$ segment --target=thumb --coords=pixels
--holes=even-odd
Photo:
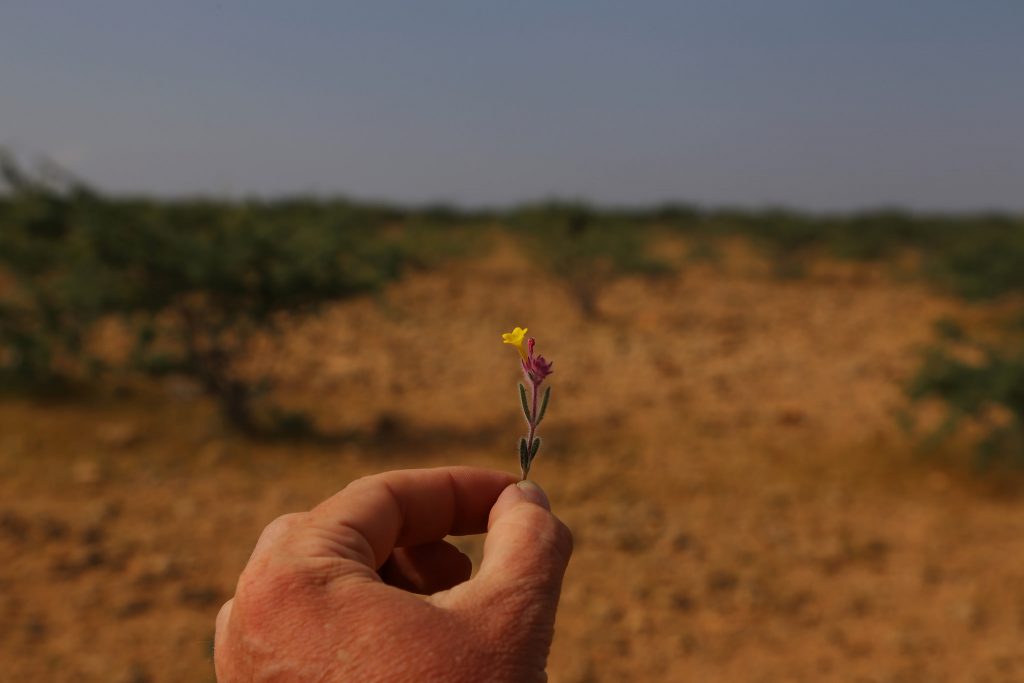
[[[547,497],[538,485],[530,481],[523,481],[505,488],[491,509],[483,559],[476,577],[462,587],[467,589],[458,596],[466,607],[486,610],[489,620],[500,628],[513,628],[520,632],[533,630],[542,633],[552,629],[563,577],[572,552],[572,535],[567,526],[551,513]]]

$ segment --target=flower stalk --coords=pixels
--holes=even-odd
[[[535,353],[536,340],[532,337],[527,340],[527,349],[522,348],[527,328],[516,327],[513,331],[502,335],[503,342],[515,346],[521,358],[520,364],[526,380],[530,387],[529,393],[523,383],[518,384],[520,401],[524,416],[528,424],[528,435],[519,439],[519,453],[522,479],[527,480],[532,463],[540,448],[541,440],[537,434],[537,430],[546,413],[550,397],[551,387],[547,386],[541,398],[540,389],[545,379],[553,373],[552,364],[541,355]]]

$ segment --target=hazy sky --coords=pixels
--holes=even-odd
[[[708,0],[661,2],[547,1],[375,2],[156,2],[140,0],[5,0],[0,6],[0,143],[28,156],[45,153],[106,190],[164,193],[253,193],[332,192],[409,201],[446,200],[475,204],[500,203],[553,195],[629,203],[676,199],[712,204],[779,203],[812,208],[846,208],[888,204],[937,209],[1024,208],[1024,3],[1020,0]]]

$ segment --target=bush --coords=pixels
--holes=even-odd
[[[972,363],[963,359],[946,346],[936,346],[927,350],[921,366],[907,389],[910,397],[915,400],[930,398],[940,399],[947,407],[947,417],[942,425],[932,436],[935,440],[952,433],[964,419],[984,420],[993,407],[1002,407],[1009,419],[989,427],[987,433],[979,444],[977,464],[983,468],[997,462],[1011,463],[1020,466],[1024,465],[1024,351],[1006,352],[976,343],[972,344],[963,341],[978,359]],[[962,330],[944,323],[944,335],[952,341],[962,339]]]
[[[591,317],[595,316],[597,297],[602,286],[614,278],[626,274],[659,275],[671,271],[670,264],[649,255],[651,228],[642,222],[642,218],[625,212],[597,211],[584,204],[567,202],[549,202],[521,207],[509,215],[508,222],[524,241],[529,251],[552,272],[563,278],[584,314]]]
[[[647,218],[652,221],[662,219],[673,229],[706,237],[737,235],[752,239],[772,258],[780,275],[800,274],[803,260],[813,253],[828,253],[840,258],[863,260],[876,260],[893,256],[901,251],[912,250],[922,254],[922,275],[941,287],[963,297],[974,299],[992,298],[1024,290],[1024,217],[1006,214],[954,215],[915,214],[893,209],[862,212],[848,215],[803,213],[782,209],[755,211],[727,209],[699,213],[661,209]]]
[[[998,216],[979,218],[973,226],[948,231],[930,252],[926,265],[926,272],[931,279],[968,298],[975,299],[993,298],[1011,292],[1024,292],[1024,221]]]
[[[104,316],[115,316],[124,321],[136,336],[133,361],[148,372],[182,372],[198,380],[219,402],[227,420],[248,432],[272,431],[279,412],[268,408],[260,419],[253,405],[269,385],[264,378],[246,377],[239,365],[255,335],[276,332],[281,313],[310,311],[324,302],[371,291],[399,275],[407,256],[400,241],[380,238],[378,228],[390,215],[344,202],[290,201],[271,204],[198,201],[161,202],[107,199],[83,187],[59,189],[28,178],[8,161],[5,166],[8,191],[0,200],[0,269],[8,281],[0,291],[0,368],[9,385],[43,387],[92,376],[106,368],[88,353],[84,340],[91,327]]]

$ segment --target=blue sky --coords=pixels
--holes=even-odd
[[[469,2],[199,2],[8,0],[0,6],[0,143],[27,157],[48,155],[106,190],[169,194],[338,193],[415,202],[441,200],[478,205],[559,196],[619,204],[683,199],[705,204],[781,204],[814,209],[844,209],[886,205],[933,209],[1024,208],[1024,4],[1018,0],[814,0],[651,2]]]

